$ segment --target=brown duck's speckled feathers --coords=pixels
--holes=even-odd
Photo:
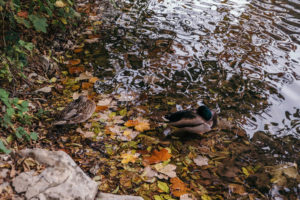
[[[54,125],[73,124],[84,122],[90,118],[94,112],[96,108],[96,106],[95,102],[91,100],[84,96],[80,96],[79,98],[75,100],[65,107],[57,117],[57,120],[52,124]]]

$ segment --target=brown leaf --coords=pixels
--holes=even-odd
[[[142,163],[146,166],[150,164],[153,164],[158,163],[162,161],[165,161],[171,158],[171,153],[170,155],[167,149],[163,149],[159,151],[155,150],[154,150],[151,156],[144,157],[144,162]]]
[[[67,63],[68,66],[72,66],[77,65],[81,63],[81,60],[79,59],[75,59],[73,60],[69,60]]]
[[[98,106],[97,104],[95,112],[104,111],[102,110],[107,110],[108,108],[108,106]]]
[[[92,87],[94,85],[91,83],[87,82],[83,82],[82,85],[82,89],[88,89]]]
[[[184,194],[188,193],[188,189],[189,190],[186,186],[186,184],[177,177],[173,178],[171,178],[170,181],[172,183],[171,186],[171,191],[174,196],[179,197]]]
[[[75,50],[74,48],[74,53],[78,53],[84,50],[81,48],[76,48]]]
[[[83,67],[70,67],[69,69],[69,73],[72,74],[77,74],[85,71],[85,68]]]
[[[230,191],[236,194],[242,195],[246,195],[247,193],[245,190],[244,186],[236,184],[229,184],[229,186],[228,186]]]
[[[90,84],[91,83],[94,83],[98,80],[100,80],[96,77],[93,77],[89,79]]]

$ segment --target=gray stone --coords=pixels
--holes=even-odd
[[[17,192],[25,192],[26,199],[38,199],[40,200],[45,199],[78,200],[91,200],[95,198],[97,192],[98,184],[89,178],[76,164],[65,152],[61,151],[52,152],[47,150],[41,149],[25,149],[20,152],[21,155],[25,157],[31,156],[32,157],[39,162],[44,164],[48,167],[40,174],[35,176],[33,172],[23,172],[17,177],[13,180],[13,186]]]
[[[96,200],[143,200],[143,198],[138,196],[122,195],[117,195],[106,193],[102,193],[100,192],[97,196]]]

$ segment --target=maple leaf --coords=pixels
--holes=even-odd
[[[188,189],[189,190],[186,186],[186,184],[177,177],[173,178],[171,178],[170,181],[172,183],[171,186],[171,190],[173,195],[177,197],[179,197],[184,194],[188,193]]]
[[[136,159],[138,158],[140,154],[136,153],[131,152],[133,151],[129,151],[126,153],[121,154],[122,161],[121,162],[121,163],[126,164],[130,162],[135,163]]]
[[[128,120],[124,125],[127,127],[132,127],[138,125],[138,121],[136,120]]]
[[[135,129],[136,130],[140,132],[142,132],[150,129],[150,125],[148,121],[148,120],[142,118],[138,118],[134,120],[128,120],[124,125],[127,127],[134,127]]]
[[[153,164],[158,163],[162,161],[165,161],[171,158],[172,155],[168,152],[168,150],[164,148],[165,149],[159,150],[161,151],[154,150],[151,156],[144,157],[144,162],[142,163],[146,166],[150,164]]]
[[[150,130],[150,126],[148,122],[144,122],[142,121],[138,123],[135,127],[136,130],[140,132],[147,131],[145,130]]]

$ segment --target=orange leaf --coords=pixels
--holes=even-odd
[[[19,11],[17,14],[19,17],[28,18],[28,12],[26,11]]]
[[[84,82],[82,84],[82,89],[87,89],[92,87],[94,85],[92,83]]]
[[[135,129],[140,132],[147,131],[145,130],[150,130],[150,126],[148,122],[139,121],[137,125],[135,125]]]
[[[69,60],[67,64],[69,66],[79,65],[78,64],[82,61],[79,59],[75,59],[73,60]]]
[[[78,49],[74,49],[74,53],[78,53],[84,50],[81,48],[76,48]]]
[[[170,155],[167,149],[163,149],[159,151],[155,150],[153,152],[151,156],[144,157],[144,162],[142,163],[146,166],[150,164],[158,163],[162,161],[165,161],[171,158],[171,153]]]
[[[171,191],[174,196],[179,197],[184,194],[188,193],[188,189],[189,190],[186,186],[186,184],[177,177],[173,177],[175,178],[171,178],[170,181],[172,183],[170,189],[171,187]]]
[[[102,110],[107,110],[108,108],[108,106],[96,106],[96,111],[94,112],[104,111]]]
[[[138,120],[128,120],[124,125],[127,127],[132,127],[138,125],[139,121],[138,123]]]
[[[89,39],[100,38],[100,35],[89,35],[88,37]]]
[[[72,74],[77,74],[85,71],[85,68],[83,67],[70,67],[69,69],[69,73]]]
[[[93,77],[89,79],[90,84],[91,83],[94,83],[98,80],[100,80],[96,77]]]

